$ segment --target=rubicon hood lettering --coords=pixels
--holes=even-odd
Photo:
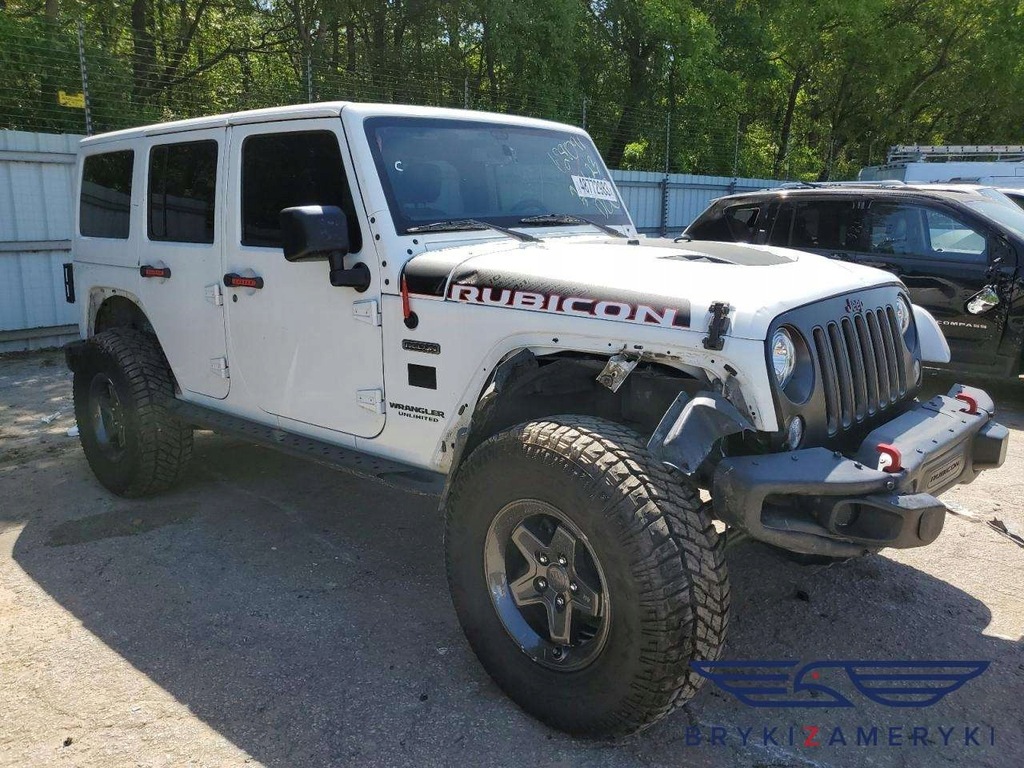
[[[688,328],[690,324],[690,308],[687,300],[679,300],[676,307],[659,306],[578,295],[569,295],[455,283],[450,286],[447,298],[459,302],[494,306],[629,322],[658,325],[664,327]]]
[[[649,240],[633,246],[616,239],[592,236],[548,236],[540,243],[520,243],[506,237],[450,246],[439,244],[409,259],[403,271],[410,295],[435,297],[462,303],[546,313],[562,317],[594,318],[633,324],[647,328],[658,327],[706,332],[713,316],[707,307],[726,300],[730,307],[728,337],[764,340],[774,317],[796,306],[877,286],[884,277],[876,270],[809,254],[770,247],[720,243],[681,244],[668,240]],[[887,284],[898,285],[894,277]]]

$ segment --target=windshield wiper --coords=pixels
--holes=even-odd
[[[627,238],[628,236],[609,225],[595,221],[589,218],[573,214],[544,214],[522,218],[519,223],[534,226],[584,224],[590,225],[616,237]]]
[[[476,219],[453,219],[440,221],[406,228],[405,233],[451,232],[458,231],[470,231],[490,229],[524,242],[537,242],[540,238]]]

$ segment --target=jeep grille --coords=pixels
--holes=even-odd
[[[830,436],[847,429],[900,401],[908,392],[908,376],[904,366],[905,348],[894,308],[890,305],[853,314],[813,327],[812,336],[816,354],[821,368],[827,430]]]

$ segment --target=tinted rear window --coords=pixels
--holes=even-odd
[[[149,198],[148,231],[150,240],[198,243],[214,243],[216,174],[218,146],[215,140],[193,142],[160,145],[152,147],[149,164]]]
[[[129,235],[134,152],[129,150],[91,155],[85,158],[80,195],[80,235],[90,237],[127,239]]]

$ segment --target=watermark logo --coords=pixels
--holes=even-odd
[[[989,666],[989,661],[875,661],[859,660],[837,661],[813,661],[803,664],[797,661],[745,660],[741,661],[695,661],[690,664],[695,671],[748,706],[763,708],[806,708],[855,707],[853,701],[839,689],[847,691],[852,687],[857,693],[873,702],[890,707],[929,707],[983,673]]]

